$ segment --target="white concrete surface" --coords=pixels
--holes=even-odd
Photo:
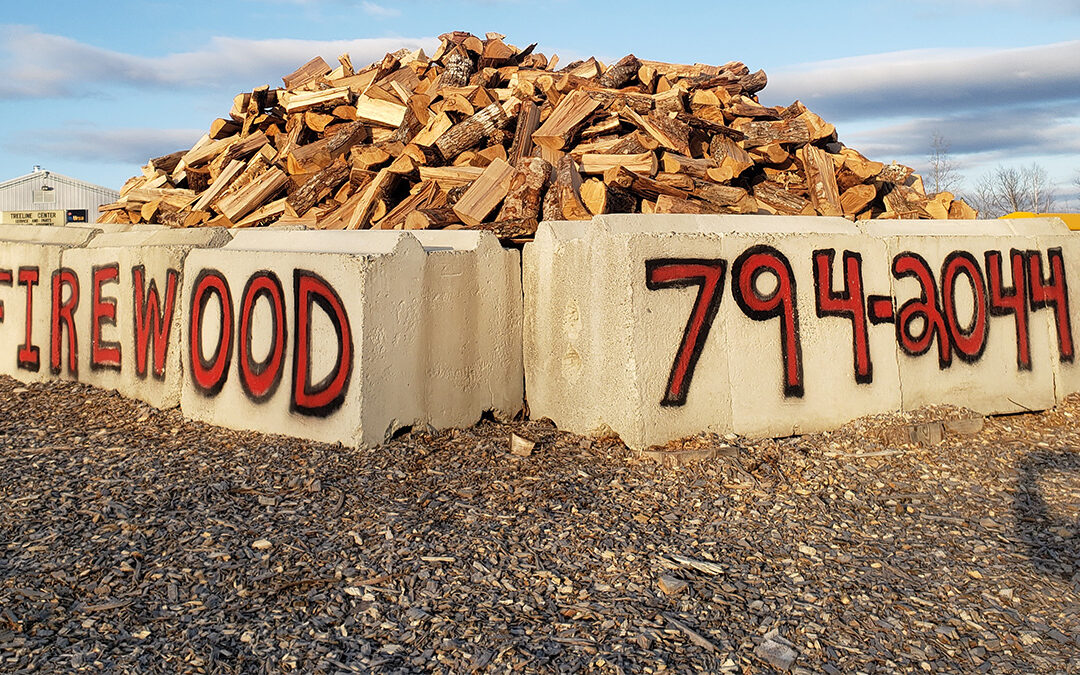
[[[1068,293],[1068,308],[1059,315],[1054,305],[1031,309],[1033,314],[1040,315],[1047,324],[1050,333],[1049,348],[1055,375],[1055,392],[1058,402],[1070,394],[1080,392],[1080,337],[1076,334],[1080,327],[1080,236],[1080,232],[1070,231],[1065,223],[1058,218],[1032,218],[1028,219],[1011,219],[1007,221],[1016,231],[1034,237],[1037,243],[1035,249],[1039,254],[1044,281],[1054,282],[1054,258],[1060,259]],[[1029,278],[1034,273],[1029,262]],[[1061,330],[1059,335],[1059,318]]]
[[[941,312],[942,322],[933,321],[932,340],[901,340],[901,327],[897,328],[896,340],[904,410],[940,403],[960,405],[985,414],[1047,409],[1055,404],[1055,361],[1050,343],[1052,317],[1050,311],[1031,311],[1029,306],[1019,328],[1012,312],[994,314],[990,309],[987,251],[1000,254],[1001,282],[1006,289],[1014,286],[1011,251],[1026,252],[1040,247],[1036,236],[1018,234],[1015,221],[878,221],[865,224],[867,232],[887,243],[890,261],[908,252],[924,259],[936,289],[935,305]],[[922,283],[916,276],[893,274],[893,294],[899,323],[904,306],[910,302],[918,303],[924,291]],[[974,287],[969,273],[961,272],[954,277],[951,291],[946,288],[945,260],[966,254],[974,264],[957,261],[957,265],[978,271],[979,279]],[[1030,354],[1021,358],[1018,333],[1026,319]],[[910,337],[923,337],[925,319],[915,317],[909,325]],[[978,339],[979,324],[985,320],[987,331],[985,341]],[[981,286],[979,314],[973,288]],[[925,347],[925,353],[914,353],[903,345]],[[956,304],[954,318],[950,319],[949,304]],[[921,266],[916,257],[911,259],[913,266]],[[1023,229],[1031,233],[1033,223]],[[1022,278],[1021,291],[1026,292]]]
[[[63,227],[20,225],[0,225],[0,301],[3,315],[0,324],[0,372],[25,382],[47,381],[71,366],[70,333],[63,308],[70,305],[73,298],[67,275],[60,275],[62,251],[86,245],[99,230],[92,227]],[[54,376],[51,360],[53,340],[53,304],[52,289],[55,282],[59,293],[57,332],[55,339],[57,347],[57,368]]]
[[[1041,251],[1045,277],[1049,278],[1051,249],[1061,249],[1066,280],[1080,284],[1080,251],[1060,221],[876,221],[854,224],[844,219],[726,216],[601,216],[588,223],[544,223],[524,254],[526,392],[533,417],[549,417],[562,428],[583,433],[614,431],[631,447],[642,447],[701,432],[772,436],[824,430],[863,415],[947,402],[987,413],[1050,408],[1065,392],[1080,391],[1080,358],[1068,360],[1059,355],[1054,307],[1031,308],[1005,297],[990,308],[987,252],[1001,267],[1000,282],[1006,296],[1013,284],[1013,249],[1026,270],[1033,251]],[[680,347],[703,282],[685,276],[723,268],[723,291],[708,337],[702,341],[689,387],[675,397]],[[911,319],[903,340],[896,327],[896,314],[913,315],[923,287],[909,274],[893,274],[892,263],[900,254],[913,267],[925,263],[932,287],[927,308],[933,318],[930,341],[920,343],[925,319]],[[777,281],[787,275],[782,259],[790,266],[798,318],[784,321],[787,306]],[[846,266],[861,266],[862,304],[844,297]],[[832,293],[823,292],[820,314],[814,268],[817,251],[821,251],[820,274],[829,266]],[[1070,325],[1080,325],[1080,302],[1069,302]],[[866,350],[857,349],[856,326],[865,326]],[[1026,300],[1032,291],[1022,272],[1019,289]],[[1021,308],[1020,329],[1009,307]],[[797,327],[799,348],[787,337]],[[948,268],[948,288],[943,291],[943,271]],[[1026,321],[1026,343],[1018,336]],[[647,265],[656,276],[647,284]]]
[[[188,257],[182,298],[185,378],[180,404],[185,416],[233,428],[279,433],[352,446],[380,443],[404,425],[444,426],[473,424],[489,408],[511,415],[521,408],[520,299],[517,252],[502,249],[488,233],[426,233],[419,238],[403,232],[289,232],[237,231],[232,241],[220,249],[195,251]],[[229,299],[224,321],[221,297],[227,287]],[[250,310],[244,310],[245,289],[250,285]],[[223,325],[228,339],[220,340]]]
[[[186,255],[194,248],[217,248],[232,239],[229,232],[220,228],[167,229],[163,228],[140,228],[133,230],[99,234],[83,248],[65,250],[62,255],[63,266],[74,271],[81,287],[81,299],[74,315],[79,346],[77,374],[65,369],[59,375],[107,389],[114,389],[123,395],[141,400],[159,408],[179,406],[182,377],[181,349],[182,345],[181,289]]]
[[[532,418],[549,417],[563,429],[584,433],[618,433],[630,447],[644,447],[703,432],[774,436],[825,430],[864,415],[948,402],[988,414],[1043,409],[1080,388],[1080,298],[1080,240],[1058,219],[975,221],[874,221],[856,224],[844,219],[761,216],[610,215],[587,222],[543,223],[521,260],[488,233],[463,231],[351,232],[135,228],[0,226],[0,372],[28,382],[64,378],[94,384],[213,424],[354,445],[381,443],[404,425],[466,426],[489,410],[512,416],[527,396]],[[151,284],[164,310],[171,276],[175,290],[172,313],[158,326],[145,310]],[[999,267],[1005,298],[991,300],[991,276]],[[924,266],[930,290],[922,307],[923,286],[910,271]],[[857,268],[862,301],[844,295]],[[829,289],[818,288],[818,278],[828,274]]]
[[[888,293],[884,246],[864,236],[847,220],[733,216],[602,216],[588,223],[544,223],[533,244],[526,245],[524,265],[526,390],[533,417],[548,416],[562,428],[585,433],[616,431],[631,447],[641,447],[704,431],[753,435],[782,435],[826,429],[858,416],[900,407],[895,360],[889,327],[870,326],[867,333],[873,380],[856,382],[851,321],[836,317],[816,318],[812,258],[818,247],[835,249],[834,273],[839,275],[845,250],[862,256],[865,293]],[[770,247],[788,260],[795,279],[795,305],[799,321],[788,323],[798,331],[798,358],[792,363],[796,376],[787,381],[781,347],[782,317],[753,319],[737,303],[732,282],[733,267],[743,253],[757,245]],[[684,335],[699,335],[690,319],[708,274],[718,275],[722,267],[722,290],[707,337],[683,341]],[[688,385],[685,381],[696,342],[701,344]],[[652,290],[646,280],[649,267],[658,269]],[[775,274],[762,271],[760,283],[777,282]],[[674,277],[700,274],[707,276],[680,282]],[[839,292],[843,280],[835,279],[832,286]],[[748,257],[741,266],[755,264]]]

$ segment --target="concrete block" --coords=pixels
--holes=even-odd
[[[901,404],[900,383],[892,325],[873,322],[868,307],[889,293],[887,249],[881,241],[858,234],[837,233],[825,234],[783,232],[725,236],[723,257],[730,261],[729,290],[732,301],[727,308],[726,341],[729,352],[733,431],[746,436],[780,436],[829,430],[861,416],[898,410]]]
[[[97,228],[103,233],[139,232],[158,231],[173,229],[167,226],[159,224],[143,223],[95,223],[89,227]]]
[[[71,301],[71,291],[67,285],[68,275],[61,273],[61,254],[65,250],[86,245],[100,230],[89,227],[64,227],[21,225],[0,225],[0,372],[25,382],[45,381],[54,377],[53,371],[59,372],[65,342],[70,336],[65,333],[64,308]]]
[[[889,292],[885,247],[844,219],[725,216],[601,216],[588,223],[544,223],[524,255],[526,388],[532,416],[548,416],[562,428],[584,433],[613,430],[631,447],[643,447],[703,431],[776,436],[825,429],[865,414],[897,409],[900,403],[894,348],[890,329],[864,321],[865,312],[842,299],[846,269],[861,271],[862,295]],[[821,283],[831,282],[822,315],[818,317],[814,267],[819,256]]]
[[[1030,305],[1030,286],[1024,277],[1031,253],[1041,248],[1037,236],[1017,234],[1052,225],[1030,223],[1020,231],[1015,221],[869,221],[863,229],[888,244],[896,338],[904,410],[939,403],[960,405],[985,414],[1045,409],[1055,404],[1055,361],[1050,343],[1052,312],[1034,311]],[[1014,270],[1020,283],[1017,295]]]
[[[1080,392],[1080,355],[1076,354],[1080,346],[1076,332],[1080,327],[1080,271],[1080,238],[1058,217],[1046,218],[1027,218],[1006,220],[1014,229],[1034,238],[1037,243],[1033,250],[1025,251],[1029,311],[1034,315],[1041,315],[1047,324],[1049,332],[1049,350],[1054,370],[1056,400],[1060,401],[1070,394]],[[1041,282],[1034,281],[1041,276]]]
[[[180,403],[185,416],[232,428],[284,434],[353,446],[381,442],[405,425],[471,425],[490,407],[512,414],[522,405],[520,346],[520,285],[516,252],[502,249],[488,233],[427,233],[420,238],[404,232],[327,232],[237,231],[233,240],[223,248],[195,250],[188,256],[182,296],[185,378]]]
[[[99,234],[83,248],[65,250],[60,258],[63,268],[69,275],[68,284],[79,292],[79,300],[71,312],[72,337],[65,348],[77,356],[65,360],[56,376],[116,391],[159,408],[169,408],[179,406],[182,377],[180,289],[183,283],[185,258],[193,248],[216,248],[228,242],[232,236],[222,228],[171,229],[167,228],[139,228]]]
[[[484,232],[419,230],[412,232],[427,252],[421,295],[425,317],[422,325],[427,364],[422,373],[425,421],[437,428],[461,425],[463,419],[471,419],[479,411],[493,410],[510,416],[521,410],[524,398],[524,376],[521,335],[522,315],[521,264],[519,251],[502,248],[496,237]],[[455,406],[447,406],[445,401],[455,401]]]

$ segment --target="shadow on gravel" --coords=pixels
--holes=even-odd
[[[1045,486],[1064,472],[1074,473],[1080,480],[1080,453],[1067,451],[1039,450],[1026,454],[1018,466],[1018,484],[1013,506],[1019,536],[1026,549],[1026,553],[1036,570],[1044,574],[1058,576],[1065,579],[1080,578],[1080,504],[1066,502],[1064,507],[1052,507],[1043,491]]]

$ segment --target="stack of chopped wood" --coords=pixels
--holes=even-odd
[[[539,220],[587,219],[601,213],[760,213],[841,216],[852,218],[975,218],[976,212],[947,192],[928,196],[910,167],[873,161],[838,142],[835,128],[797,101],[786,107],[763,107],[755,95],[766,86],[766,75],[735,61],[721,66],[670,64],[627,56],[608,67],[593,58],[557,68],[558,59],[506,44],[502,35],[489,32],[484,40],[463,32],[446,33],[433,57],[403,49],[356,73],[347,54],[335,69],[318,57],[283,78],[284,88],[261,87],[235,97],[229,117],[215,120],[193,148],[154,159],[122,187],[120,200],[102,208],[101,223],[154,222],[176,227],[298,225],[321,229],[484,228],[510,240],[530,237]]]

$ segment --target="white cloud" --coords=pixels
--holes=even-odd
[[[939,114],[955,111],[1033,103],[1048,103],[1080,100],[1080,40],[1041,46],[999,50],[980,49],[918,50],[854,57],[814,63],[771,73],[769,86],[762,94],[763,101],[773,104],[786,104],[798,98],[831,121],[865,117],[870,115],[891,116],[918,114]]]
[[[6,26],[0,32],[0,99],[61,97],[99,92],[103,87],[125,85],[136,87],[250,89],[261,84],[280,84],[280,78],[318,54],[332,64],[338,54],[348,52],[358,67],[382,58],[385,54],[403,48],[431,48],[438,43],[434,38],[380,38],[326,41],[286,39],[253,40],[217,36],[197,50],[158,56],[135,55],[93,46],[67,37],[40,32],[24,27]]]
[[[1056,176],[1065,176],[1075,165],[1080,152],[1080,40],[1032,47],[1004,49],[943,49],[894,52],[812,63],[771,72],[769,85],[760,96],[766,105],[786,105],[798,99],[836,126],[842,142],[879,161],[897,160],[924,170],[932,136],[939,133],[951,145],[951,155],[971,180],[1000,163],[1012,165],[1036,161],[1046,164]]]
[[[90,123],[71,123],[58,128],[25,130],[17,140],[10,140],[4,144],[4,151],[36,157],[57,158],[67,161],[80,160],[94,162],[127,164],[138,166],[146,163],[149,159],[191,147],[205,131],[189,129],[105,128]]]
[[[958,171],[967,178],[969,186],[981,175],[999,165],[1020,166],[1037,163],[1048,169],[1060,195],[1067,196],[1076,191],[1069,181],[1077,166],[1076,158],[1080,156],[1080,113],[1071,106],[1059,105],[1050,107],[1030,106],[975,111],[942,117],[929,116],[867,125],[856,131],[845,134],[840,126],[840,140],[870,157],[880,161],[898,161],[912,166],[924,176],[928,174],[928,160],[931,139],[937,133],[949,144],[949,152]]]
[[[863,151],[889,157],[929,152],[929,142],[935,132],[950,142],[950,152],[960,155],[985,153],[990,149],[1002,154],[1080,155],[1080,112],[1067,106],[1031,106],[968,112],[958,115],[921,117],[866,128],[843,136],[842,140]]]
[[[365,1],[361,3],[361,7],[368,15],[380,18],[390,18],[400,16],[401,12],[399,10],[387,7],[371,2],[365,0]]]

